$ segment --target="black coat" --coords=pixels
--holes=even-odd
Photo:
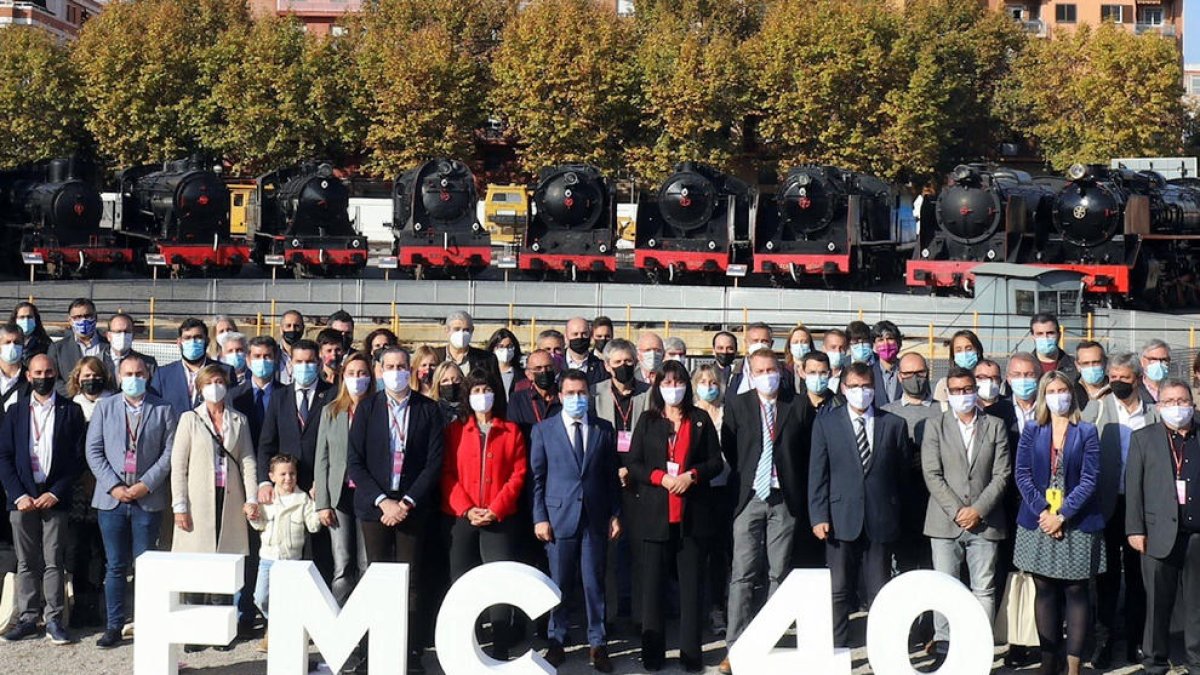
[[[86,430],[86,423],[80,406],[64,396],[56,396],[54,405],[53,444],[50,471],[46,477],[45,490],[59,498],[53,510],[64,511],[72,507],[74,486],[85,467],[83,452]],[[5,502],[9,511],[16,511],[14,500],[24,494],[34,499],[41,496],[34,482],[30,452],[31,421],[30,398],[25,396],[16,401],[0,426],[0,480],[6,494]]]
[[[656,471],[666,471],[669,442],[673,429],[670,420],[648,411],[641,416],[634,430],[629,453],[624,460],[631,477],[640,484],[637,519],[637,531],[640,538],[649,541],[667,541],[669,537],[668,491],[659,486],[655,486],[651,480]],[[720,444],[716,430],[708,414],[700,409],[692,409],[684,423],[690,425],[690,438],[687,455],[679,471],[686,472],[695,469],[699,478],[682,497],[684,506],[680,532],[685,536],[710,537],[717,535],[718,511],[717,500],[708,483],[723,470]]]
[[[776,423],[777,432],[773,452],[773,460],[783,496],[793,516],[801,519],[807,515],[806,493],[808,467],[814,412],[806,397],[797,396],[794,392],[781,388],[777,400]],[[751,390],[726,401],[721,445],[726,458],[735,473],[738,496],[735,514],[739,514],[749,502],[754,491],[753,484],[755,473],[762,450],[762,411],[758,392]]]
[[[404,460],[398,491],[390,490],[393,462],[387,392],[379,392],[359,402],[349,436],[349,451],[347,457],[347,473],[356,485],[354,503],[356,516],[362,520],[378,522],[383,512],[374,502],[381,496],[397,499],[410,496],[419,511],[435,512],[440,508],[437,497],[444,452],[444,425],[441,411],[437,403],[415,392],[409,392],[409,408]]]
[[[495,395],[493,409],[496,415],[509,419],[507,412],[507,396],[500,373],[498,361],[492,352],[474,347],[469,347],[463,375],[465,377],[476,371],[486,372],[488,381]],[[445,347],[435,348],[435,355],[439,362],[447,360],[447,351]]]
[[[1145,554],[1158,559],[1167,559],[1175,545],[1179,530],[1180,508],[1176,496],[1174,460],[1164,423],[1156,423],[1133,432],[1130,441],[1126,472],[1126,502],[1125,527],[1127,535],[1146,535]]]
[[[298,457],[300,461],[296,485],[306,492],[314,485],[316,447],[322,408],[335,394],[329,384],[319,380],[314,385],[315,394],[309,404],[309,412],[306,425],[301,429],[297,411],[296,389],[293,385],[274,389],[260,432],[257,453],[258,483],[269,482],[270,459],[281,452]]]

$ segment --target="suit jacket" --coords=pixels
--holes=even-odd
[[[116,390],[120,391],[119,362],[114,362],[112,355],[111,348],[107,348],[101,353],[101,358],[110,376],[110,386]],[[158,367],[157,360],[152,356],[136,351],[131,348],[125,358],[132,356],[139,356],[146,364],[148,379],[151,380]]]
[[[1104,529],[1104,520],[1096,494],[1100,468],[1100,448],[1095,426],[1082,421],[1069,427],[1062,452],[1064,470],[1065,496],[1060,512],[1071,526],[1085,532],[1097,532]],[[1051,424],[1043,425],[1028,422],[1019,441],[1016,459],[1015,479],[1022,499],[1017,520],[1019,525],[1030,530],[1038,530],[1038,516],[1048,506],[1045,496],[1050,480],[1050,450],[1052,442]]]
[[[171,551],[175,552],[248,554],[249,550],[249,525],[242,510],[249,496],[256,494],[256,463],[245,416],[226,405],[227,427],[223,429],[221,445],[226,450],[226,488],[220,511],[216,511],[215,454],[220,451],[212,433],[206,404],[202,403],[194,409],[180,416],[171,453],[171,490],[173,503],[185,503],[193,520],[192,532],[185,532],[179,527],[174,527]],[[216,525],[219,518],[221,523],[219,538]]]
[[[56,396],[54,404],[54,427],[50,472],[46,477],[45,490],[55,495],[59,501],[52,509],[62,511],[71,509],[74,486],[83,469],[83,445],[86,423],[80,406],[64,396]],[[35,499],[41,495],[34,480],[30,450],[31,419],[30,398],[22,396],[0,423],[0,481],[7,495],[6,504],[9,511],[16,511],[15,500],[25,494]]]
[[[122,503],[110,494],[114,487],[125,485],[124,464],[129,435],[124,395],[115,395],[98,400],[87,430],[86,443],[86,461],[96,479],[96,487],[91,502],[92,507],[101,510],[112,510]],[[136,449],[139,477],[151,492],[137,502],[144,510],[154,512],[171,508],[170,487],[171,455],[178,418],[168,404],[159,398],[147,393],[143,400],[141,429],[138,434]]]
[[[626,463],[631,478],[639,483],[638,513],[632,516],[638,519],[637,532],[641,539],[649,541],[667,541],[669,537],[669,510],[667,489],[654,485],[652,478],[658,472],[666,472],[669,440],[674,428],[667,419],[656,414],[649,414],[641,417],[634,431]],[[724,465],[717,432],[707,412],[693,408],[682,423],[690,426],[688,452],[679,472],[697,471],[697,480],[682,497],[683,505],[681,532],[684,536],[707,538],[717,535],[717,523],[721,521],[718,501],[709,483],[720,474]]]
[[[379,392],[360,402],[350,431],[347,470],[356,487],[354,500],[356,516],[362,520],[379,521],[383,513],[375,503],[380,496],[397,499],[407,496],[414,502],[416,509],[438,510],[437,488],[442,468],[444,448],[444,424],[437,403],[418,393],[410,391],[408,401],[409,408],[405,455],[398,490],[390,490],[393,465],[387,392]]]
[[[82,358],[82,352],[73,332],[71,332],[64,338],[50,345],[47,354],[55,363],[57,372],[56,390],[60,396],[65,396],[67,392],[66,385],[67,379],[76,365]],[[110,350],[109,342],[97,331],[93,335],[93,340],[99,345],[101,359],[105,353]]]
[[[349,448],[350,417],[347,411],[333,416],[331,407],[326,406],[321,411],[316,448],[314,484],[316,508],[320,510],[340,507],[353,508],[352,504],[343,505],[339,503],[342,493],[342,486],[346,485]]]
[[[589,415],[586,421],[588,431],[582,465],[577,459],[561,415],[557,415],[534,425],[531,440],[530,465],[533,474],[534,494],[533,518],[535,523],[550,522],[555,539],[578,537],[585,528],[597,534],[607,533],[609,520],[620,515],[621,502],[615,436],[612,426],[606,422]]]
[[[260,415],[255,404],[255,392],[252,381],[249,377],[244,383],[231,391],[229,395],[233,407],[247,417],[251,433],[252,442],[255,449],[259,447],[262,428],[266,419],[267,411],[270,401],[274,401],[286,387],[273,379],[265,389],[269,394],[269,399]]]
[[[1115,511],[1127,462],[1127,455],[1122,451],[1121,432],[1117,407],[1121,403],[1109,392],[1101,398],[1089,401],[1083,413],[1084,419],[1092,423],[1096,426],[1100,444],[1100,466],[1096,497],[1099,501],[1101,512],[1106,522],[1112,517]],[[1143,403],[1146,426],[1152,426],[1160,421],[1156,405]]]
[[[604,380],[592,386],[590,394],[591,408],[589,412],[606,421],[616,429],[617,423],[617,412],[615,406],[615,399],[610,380]],[[642,414],[647,408],[649,387],[644,383],[635,380],[632,384],[634,393],[632,398],[629,425],[631,431],[635,430]]]
[[[179,360],[157,369],[149,381],[149,391],[165,401],[171,406],[177,416],[181,416],[186,412],[195,408],[202,400],[201,392],[197,390],[189,394],[187,377],[184,372],[185,368],[184,362]],[[226,372],[229,383],[236,382],[231,368],[206,356],[200,367],[219,364]]]
[[[773,450],[773,461],[784,499],[793,515],[801,519],[807,512],[806,485],[814,411],[806,398],[781,388],[776,399],[776,437]],[[762,408],[757,391],[751,390],[726,401],[721,438],[723,452],[737,479],[738,497],[735,514],[739,514],[749,502],[754,492],[753,483],[763,444],[762,422]]]
[[[584,366],[589,386],[593,386],[610,378],[611,377],[602,360],[595,356],[593,352],[589,350]],[[571,367],[564,362],[564,368],[568,369]]]
[[[812,435],[812,451],[808,481],[811,526],[828,522],[832,528],[830,536],[840,541],[853,541],[865,534],[871,542],[888,543],[897,540],[901,535],[903,485],[910,461],[907,449],[907,434],[905,422],[897,416],[880,410],[875,410],[871,459],[865,474],[858,452],[856,436],[847,406],[816,418]]]
[[[487,379],[495,395],[493,409],[496,415],[507,418],[507,396],[500,373],[498,361],[492,352],[475,347],[470,347],[467,354],[466,361],[467,367],[463,372],[464,377],[477,370],[481,370],[487,373]],[[435,348],[435,355],[439,362],[447,360],[447,350],[445,346]]]
[[[31,386],[27,378],[27,369],[23,364],[12,387],[0,397],[0,420],[1,422],[8,409],[23,397],[28,398],[31,394]]]
[[[314,395],[310,402],[307,423],[302,430],[297,411],[297,394],[294,386],[277,388],[272,394],[270,403],[267,407],[259,439],[257,454],[258,472],[258,484],[269,482],[269,466],[271,458],[282,452],[296,456],[300,461],[297,484],[300,489],[307,491],[313,486],[316,462],[316,452],[322,407],[335,395],[329,384],[318,380],[313,387]]]
[[[898,376],[899,372],[898,361],[892,369],[896,376],[889,387],[884,377],[884,371],[879,358],[873,358],[874,383],[875,395],[874,402],[877,408],[881,408],[887,403],[900,400],[903,395],[903,389]]]
[[[973,532],[988,540],[997,541],[1005,539],[1007,527],[1004,497],[1011,474],[1011,456],[1008,444],[1008,435],[1002,420],[977,411],[970,462],[960,433],[958,419],[954,411],[947,411],[927,425],[920,452],[924,481],[930,493],[923,534],[930,537],[951,539],[959,536],[963,530],[954,520],[962,507],[972,507],[982,516],[982,522]]]
[[[1178,522],[1180,509],[1176,497],[1175,470],[1166,428],[1161,422],[1134,432],[1131,436],[1126,477],[1126,504],[1125,527],[1127,535],[1146,535],[1146,555],[1159,559],[1167,558],[1175,546],[1179,528]]]

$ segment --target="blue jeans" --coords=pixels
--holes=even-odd
[[[931,538],[931,549],[934,569],[958,579],[964,560],[967,567],[970,589],[983,607],[990,622],[995,618],[996,568],[1000,542],[988,540],[974,533],[964,531],[955,539]],[[935,641],[948,641],[950,637],[949,623],[941,613],[934,613]]]
[[[269,596],[269,582],[270,570],[274,560],[260,558],[258,568],[257,580],[253,595],[254,603],[265,618],[269,618],[268,612]]]
[[[105,590],[107,620],[106,629],[122,629],[127,618],[125,598],[127,578],[135,560],[144,552],[155,549],[160,530],[161,514],[144,510],[137,503],[122,503],[112,510],[98,510],[97,515],[107,559],[106,567]]]

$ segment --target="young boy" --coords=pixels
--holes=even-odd
[[[268,620],[269,577],[272,564],[277,560],[296,560],[301,558],[305,541],[305,530],[315,534],[321,525],[313,502],[307,493],[296,488],[299,461],[294,455],[280,454],[273,457],[270,463],[269,477],[274,485],[275,499],[271,504],[263,505],[258,511],[258,517],[250,521],[253,527],[262,532],[259,568],[254,597],[255,604]],[[267,649],[267,638],[265,635],[257,651],[266,653]]]

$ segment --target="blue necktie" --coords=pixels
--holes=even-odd
[[[578,421],[573,423],[573,450],[580,465],[582,468],[584,457],[584,450],[582,430],[582,425]]]
[[[755,495],[762,501],[767,501],[770,495],[772,478],[774,441],[773,436],[776,414],[774,402],[761,406],[764,414],[764,423],[762,451],[756,468],[753,486]]]

